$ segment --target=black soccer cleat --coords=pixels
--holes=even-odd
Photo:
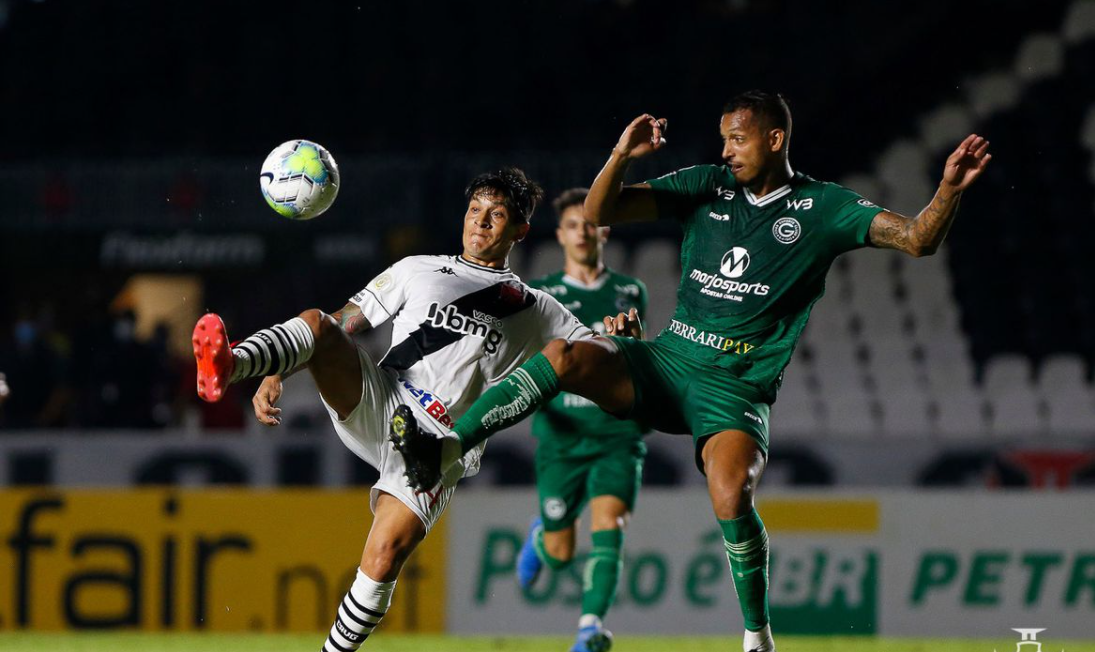
[[[407,469],[404,474],[407,478],[409,487],[419,491],[427,491],[435,487],[441,482],[441,466],[442,440],[420,429],[411,408],[405,405],[400,405],[396,409],[390,421],[390,430],[389,439],[395,448],[404,458]]]

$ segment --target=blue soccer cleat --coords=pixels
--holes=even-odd
[[[519,585],[524,589],[528,589],[535,582],[543,568],[543,563],[537,554],[534,545],[535,538],[538,531],[543,529],[542,518],[536,517],[530,527],[526,538],[517,558],[516,569]]]
[[[601,625],[597,624],[579,628],[576,641],[570,652],[608,652],[612,646],[613,640],[613,635]]]

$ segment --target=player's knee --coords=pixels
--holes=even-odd
[[[310,309],[300,313],[299,318],[306,322],[314,335],[318,341],[323,331],[330,324],[327,324],[328,320],[333,321],[330,316],[317,309]]]
[[[567,340],[557,339],[548,343],[541,352],[547,359],[555,371],[557,376],[561,378],[568,374],[574,363],[573,354],[573,344]]]
[[[370,546],[368,553],[362,560],[361,568],[369,577],[383,581],[390,581],[396,578],[415,546],[414,542],[408,538],[396,537],[387,539]]]
[[[752,509],[756,483],[755,471],[750,467],[728,467],[708,462],[705,466],[712,503],[717,519],[728,520],[745,515]]]
[[[299,317],[306,322],[312,331],[315,341],[316,347],[321,347],[329,343],[335,338],[340,336],[340,327],[338,323],[332,316],[317,309],[309,309],[300,314]]]
[[[625,511],[620,512],[616,511],[604,511],[602,512],[593,514],[591,527],[594,531],[607,530],[622,530],[626,528],[629,521],[630,516],[629,512]]]

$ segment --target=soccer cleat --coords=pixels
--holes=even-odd
[[[200,318],[194,328],[192,340],[197,369],[197,392],[199,397],[208,402],[217,402],[222,398],[228,386],[234,365],[234,360],[223,321],[215,313],[207,313]]]
[[[579,629],[576,641],[570,652],[607,652],[612,647],[613,639],[613,635],[601,626],[595,625],[591,625]]]
[[[518,555],[516,566],[516,571],[519,584],[523,589],[528,589],[537,579],[544,565],[535,549],[534,543],[537,532],[543,528],[541,517],[536,517],[529,528],[528,535]]]
[[[407,468],[404,474],[407,478],[410,487],[419,491],[427,491],[437,486],[441,480],[441,464],[442,440],[420,429],[411,408],[405,405],[400,405],[396,409],[390,421],[390,430],[389,439],[395,448],[404,458]]]
[[[743,644],[743,649],[746,652],[776,652],[775,644],[772,637],[770,625],[766,625],[762,630],[754,632],[746,629]]]

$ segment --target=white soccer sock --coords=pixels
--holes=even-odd
[[[603,629],[601,618],[594,614],[584,614],[580,616],[579,623],[579,629],[591,626],[595,626],[598,629]]]
[[[756,632],[745,630],[743,645],[744,652],[775,652],[775,645],[772,637],[770,625],[766,625],[763,629]]]
[[[315,344],[314,337],[310,327],[303,319],[296,317],[284,323],[260,331],[240,342],[231,349],[235,362],[230,382],[234,382],[247,378],[274,375],[281,375],[307,362],[313,353]]]
[[[328,637],[322,648],[323,652],[351,652],[358,649],[380,621],[389,608],[396,581],[384,582],[377,582],[358,569],[355,581],[344,598],[336,613],[336,618]]]

